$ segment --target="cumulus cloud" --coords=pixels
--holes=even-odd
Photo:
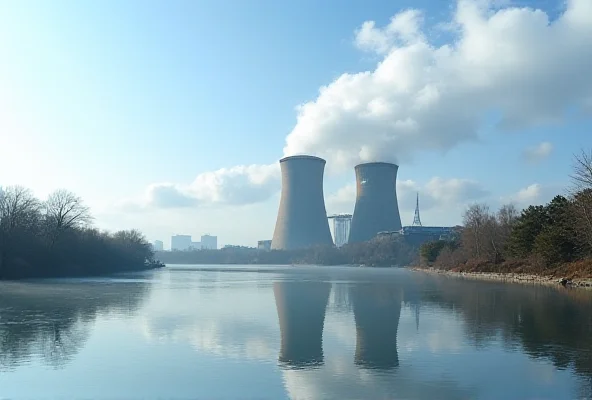
[[[542,142],[535,146],[529,147],[525,149],[523,153],[523,157],[527,162],[532,163],[537,163],[547,158],[551,154],[553,147],[551,143],[547,142]]]
[[[385,27],[378,26],[374,21],[365,21],[355,32],[354,44],[357,48],[374,53],[380,60],[373,70],[344,74],[320,89],[317,98],[298,106],[296,124],[285,140],[284,155],[312,154],[326,158],[328,172],[349,170],[357,163],[375,161],[408,162],[420,151],[446,151],[464,142],[478,140],[480,128],[496,114],[498,131],[516,130],[540,124],[560,121],[567,109],[592,110],[592,74],[592,2],[588,0],[568,0],[562,13],[552,20],[543,10],[514,6],[507,0],[458,0],[451,19],[429,27],[421,10],[408,9],[394,15]],[[252,165],[229,168],[201,174],[190,185],[163,184],[150,186],[146,194],[146,202],[155,206],[189,206],[206,203],[225,204],[243,204],[265,200],[279,189],[278,165]],[[448,29],[449,41],[441,45],[433,44],[429,32],[444,26]],[[537,149],[539,156],[547,150]]]
[[[152,184],[146,190],[143,198],[139,202],[129,201],[124,202],[124,208],[131,209],[138,206],[142,208],[150,207],[161,208],[180,208],[214,204],[223,205],[239,205],[252,204],[265,200],[278,191],[280,183],[279,165],[259,165],[237,166],[199,174],[191,184],[183,185],[168,183]]]
[[[342,75],[333,82],[321,88],[317,98],[298,107],[297,124],[287,138],[284,153],[288,155],[310,153],[327,158],[331,168],[349,168],[357,162],[378,161],[408,161],[417,151],[428,150],[445,151],[463,142],[476,139],[486,113],[494,112],[501,116],[498,126],[503,129],[518,129],[538,124],[560,120],[568,107],[581,107],[588,101],[592,92],[592,79],[588,73],[592,66],[592,4],[589,0],[570,0],[562,14],[552,22],[545,12],[529,8],[503,7],[491,1],[458,0],[452,20],[445,24],[451,28],[454,40],[438,47],[431,44],[423,26],[423,14],[417,10],[407,10],[395,15],[386,27],[377,27],[374,21],[365,21],[356,32],[355,45],[383,57],[374,70]]]
[[[534,205],[545,204],[551,200],[555,196],[563,192],[563,188],[557,185],[550,184],[544,185],[538,183],[534,183],[521,189],[517,192],[509,196],[502,197],[502,202],[507,203],[514,203],[520,207],[527,207],[530,205]]]
[[[389,24],[383,29],[377,28],[374,21],[365,21],[362,25],[355,33],[355,38],[354,42],[357,47],[363,50],[375,52],[379,54],[387,54],[389,50],[398,45],[405,45],[413,43],[418,37],[422,37],[421,26],[423,22],[423,15],[420,10],[410,9],[399,13],[392,17]]]
[[[447,179],[439,177],[434,177],[423,185],[412,180],[407,180],[397,181],[397,197],[400,210],[407,211],[413,210],[415,206],[416,196],[419,193],[420,201],[420,207],[422,211],[427,211],[433,209],[439,209],[453,206],[462,206],[468,202],[482,199],[490,194],[480,183],[467,179],[463,179],[457,178]],[[338,213],[353,212],[355,201],[356,191],[355,184],[350,184],[341,188],[328,196],[326,201],[328,211]]]

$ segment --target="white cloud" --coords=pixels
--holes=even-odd
[[[538,145],[526,148],[523,153],[523,157],[527,162],[532,163],[537,163],[547,158],[551,154],[553,147],[551,143],[547,142],[542,142],[538,144]]]
[[[422,151],[445,151],[465,142],[478,139],[486,115],[499,115],[498,128],[502,130],[517,129],[561,120],[566,110],[588,106],[592,95],[592,3],[588,0],[568,0],[563,12],[552,20],[544,11],[514,6],[511,2],[486,0],[459,0],[450,20],[428,27],[422,11],[410,9],[394,15],[385,27],[378,27],[374,21],[365,21],[355,32],[354,44],[361,49],[374,52],[379,59],[375,69],[354,73],[345,73],[319,90],[318,98],[297,106],[297,123],[285,140],[284,155],[313,154],[326,158],[328,171],[350,170],[358,162],[391,161],[403,164]],[[146,191],[142,205],[154,207],[184,207],[198,205],[244,204],[264,201],[278,192],[280,186],[279,165],[238,166],[200,174],[193,183],[185,185],[170,183],[151,185]],[[439,214],[433,214],[434,220],[453,219],[445,214],[463,199],[482,197],[485,193],[476,183],[462,180],[435,180],[419,187],[413,182],[399,182],[401,212],[414,205],[414,191],[420,189],[422,211],[438,210]],[[350,188],[327,198],[328,211],[351,211],[354,206]],[[452,39],[442,45],[432,44],[429,32],[445,25]]]
[[[434,177],[423,185],[421,185],[412,180],[397,181],[397,197],[400,207],[409,210],[415,207],[416,194],[419,193],[421,205],[421,209],[425,210],[437,207],[448,206],[482,198],[490,194],[479,183],[471,180],[458,178],[446,179],[438,177]],[[351,212],[355,203],[356,189],[355,184],[348,184],[334,193],[327,196],[327,208],[335,212]]]
[[[451,224],[460,222],[460,213],[467,203],[485,198],[490,194],[480,183],[467,179],[453,178],[449,179],[434,177],[423,185],[411,180],[397,181],[397,198],[404,225],[412,221],[405,221],[415,208],[416,194],[419,193],[421,214],[432,212],[432,214],[445,214]],[[327,196],[326,205],[328,213],[352,213],[355,205],[356,189],[355,184],[349,184]]]
[[[536,183],[520,190],[514,197],[517,202],[522,203],[532,203],[540,197],[541,193],[541,184]]]
[[[534,183],[521,189],[517,192],[508,196],[502,197],[502,203],[514,203],[519,207],[524,208],[533,205],[540,205],[545,204],[552,200],[557,195],[564,193],[564,188],[555,184],[544,184]]]
[[[355,45],[384,56],[375,69],[354,74],[344,74],[328,85],[321,88],[317,98],[298,107],[297,124],[289,135],[284,150],[285,155],[311,153],[327,158],[329,168],[351,168],[356,162],[377,161],[407,161],[417,152],[425,150],[442,151],[476,138],[485,113],[493,111],[501,115],[499,128],[513,129],[560,120],[568,106],[581,107],[592,92],[592,78],[588,73],[592,66],[592,9],[590,0],[570,0],[563,14],[553,21],[541,10],[513,7],[502,7],[489,1],[460,0],[448,25],[454,29],[455,40],[436,48],[422,31],[422,13],[416,10],[406,10],[394,16],[386,27],[380,28],[372,21],[365,22],[356,32]]]
[[[410,9],[399,13],[392,17],[389,24],[383,29],[376,28],[375,21],[366,21],[362,25],[355,33],[355,43],[357,47],[363,50],[372,51],[381,54],[386,54],[392,48],[398,44],[410,44],[424,39],[421,29],[421,25],[423,22],[423,14],[418,10]]]
[[[199,174],[192,183],[185,185],[170,183],[159,183],[148,186],[142,199],[123,201],[122,206],[128,210],[143,208],[175,208],[194,207],[198,205],[240,205],[251,204],[266,200],[279,190],[280,184],[279,166],[275,164],[270,165],[259,165],[237,166]]]
[[[356,195],[356,185],[352,183],[342,187],[335,192],[328,195],[325,200],[327,212],[331,214],[334,213],[353,213]]]

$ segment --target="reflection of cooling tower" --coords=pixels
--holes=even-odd
[[[282,175],[282,187],[280,204],[271,249],[281,249],[285,250],[310,247],[318,245],[333,245],[326,213],[323,194],[323,176],[325,160],[311,156],[294,156],[281,159],[280,163]]]
[[[357,338],[356,346],[355,363],[361,367],[379,369],[387,369],[397,367],[399,363],[397,348],[397,333],[401,307],[401,295],[400,290],[397,286],[374,284],[360,284],[351,288],[351,298],[353,306]]]
[[[355,169],[357,192],[355,207],[350,230],[349,243],[368,241],[383,231],[397,231],[402,228],[396,193],[396,181],[398,166],[394,164],[379,162],[356,165]]]
[[[302,367],[323,363],[322,337],[326,307],[328,302],[331,288],[330,282],[275,282],[274,287],[274,293],[279,320],[281,335],[281,347],[279,361],[291,367]]]

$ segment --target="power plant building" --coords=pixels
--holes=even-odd
[[[270,240],[259,240],[257,245],[257,249],[265,251],[270,251],[271,249],[271,245],[272,241]]]
[[[351,224],[352,214],[336,214],[328,217],[328,218],[333,220],[333,233],[335,245],[338,247],[340,247],[348,243],[348,241]]]
[[[372,162],[355,166],[357,192],[355,206],[349,236],[348,243],[369,241],[380,232],[400,231],[402,227],[396,192],[396,182],[398,166],[392,163]]]
[[[332,246],[333,242],[328,222],[323,194],[323,179],[325,160],[317,157],[305,155],[284,157],[280,161],[282,184],[280,203],[271,248],[275,249],[288,250],[327,245]]]

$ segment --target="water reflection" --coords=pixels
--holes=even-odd
[[[563,369],[571,367],[588,378],[592,377],[592,294],[588,291],[539,286],[529,286],[472,281],[440,277],[425,280],[423,301],[443,308],[460,312],[467,326],[465,334],[477,347],[485,347],[494,343],[500,334],[505,345],[510,349],[518,345],[531,357],[548,359],[558,368]]]
[[[401,309],[402,291],[400,287],[393,284],[366,283],[351,286],[351,293],[356,329],[356,341],[355,362],[359,367],[382,369],[390,369],[398,366],[399,362],[397,350],[397,333]]]
[[[279,362],[290,368],[302,368],[322,364],[323,360],[323,354],[322,337],[326,310],[332,285],[327,282],[303,281],[287,281],[283,282],[275,282],[273,287],[281,334],[281,344]]]
[[[293,268],[274,268],[272,272],[235,271],[227,274],[225,268],[157,271],[146,280],[98,280],[0,284],[0,384],[4,397],[50,398],[288,398],[292,399],[455,398],[589,398],[592,372],[592,293],[561,289],[458,280],[400,270],[306,267]],[[39,384],[36,390],[21,383],[33,379]]]
[[[61,281],[63,282],[25,283],[0,283],[0,369],[12,368],[34,358],[39,358],[45,363],[55,368],[64,367],[78,352],[84,345],[90,333],[92,323],[98,314],[107,312],[130,313],[137,309],[148,285],[136,282],[127,284],[109,282]]]

